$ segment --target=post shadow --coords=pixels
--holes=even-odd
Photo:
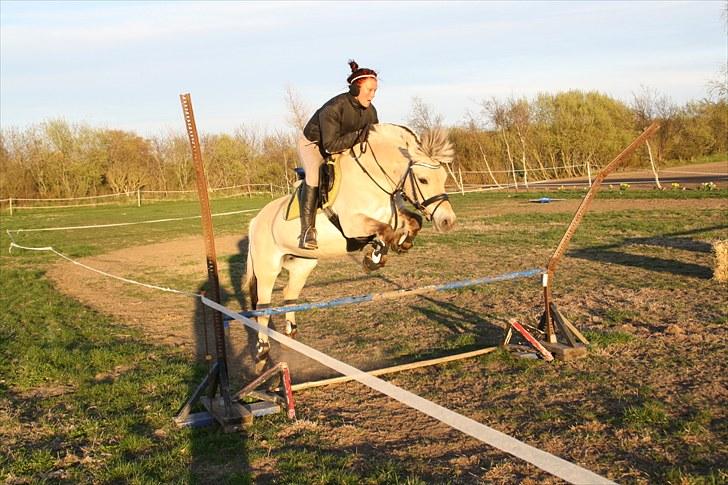
[[[251,470],[249,458],[248,437],[245,429],[235,433],[224,433],[213,420],[211,425],[191,429],[190,445],[191,465],[191,472],[192,483],[212,483],[214,475],[220,477],[220,472],[224,470],[224,476],[227,480],[232,476],[239,477],[243,483],[251,483],[250,474]],[[193,332],[195,355],[195,374],[191,380],[188,395],[193,393],[198,383],[205,377],[216,358],[215,352],[216,346],[213,319],[214,310],[204,305],[200,299],[195,299],[195,307],[191,323]],[[246,350],[245,346],[231,344],[230,332],[226,323],[225,332],[225,340],[229,381],[231,395],[239,388],[248,376],[243,363]],[[220,289],[220,304],[227,306],[234,298],[238,298],[239,284],[233,284],[234,294],[230,294],[221,284]],[[197,287],[197,293],[207,292],[209,281],[204,279]],[[205,409],[199,402],[193,411],[201,411]],[[245,250],[243,254],[247,254],[247,237],[245,241]]]

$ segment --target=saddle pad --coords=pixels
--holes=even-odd
[[[328,201],[321,207],[319,207],[318,211],[329,206],[334,202],[339,191],[341,177],[340,168],[339,157],[336,157],[333,162],[334,170],[334,182],[328,194]],[[300,217],[300,212],[299,195],[303,182],[300,182],[297,186],[290,198],[285,215],[285,220],[292,220]]]

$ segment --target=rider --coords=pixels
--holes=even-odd
[[[305,127],[297,145],[299,159],[305,171],[305,178],[301,192],[301,232],[298,246],[303,249],[317,249],[315,222],[317,208],[319,177],[319,170],[325,159],[336,153],[342,152],[366,140],[370,125],[378,123],[377,111],[371,103],[375,96],[378,82],[376,72],[366,68],[360,68],[354,60],[350,60],[351,75],[347,79],[349,91],[336,96],[328,101],[316,111]]]

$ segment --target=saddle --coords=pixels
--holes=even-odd
[[[317,205],[318,209],[317,213],[322,211],[329,220],[339,231],[346,240],[348,252],[359,251],[369,244],[374,240],[375,236],[355,237],[348,237],[343,230],[338,215],[333,212],[330,207],[336,199],[339,192],[341,176],[339,157],[334,158],[330,158],[321,166],[319,176],[319,196]],[[290,221],[300,217],[300,194],[302,185],[305,178],[305,171],[301,168],[294,169],[298,177],[298,183],[288,203],[285,213],[285,220]]]
[[[328,159],[320,168],[319,179],[319,198],[317,206],[319,211],[327,208],[334,202],[339,191],[340,183],[340,164],[337,159]],[[285,220],[292,220],[300,217],[300,194],[302,182],[305,177],[302,167],[294,169],[298,177],[299,182],[294,191],[288,203],[285,215]]]

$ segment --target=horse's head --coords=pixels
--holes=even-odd
[[[439,129],[425,132],[421,139],[406,127],[388,124],[381,124],[373,126],[371,142],[375,143],[380,136],[386,138],[389,143],[393,142],[398,149],[388,152],[387,161],[391,162],[394,157],[399,167],[398,174],[405,196],[428,220],[432,220],[435,229],[440,232],[447,232],[454,227],[456,216],[448,199],[445,189],[445,183],[448,175],[447,164],[452,162],[454,151],[445,130]]]

